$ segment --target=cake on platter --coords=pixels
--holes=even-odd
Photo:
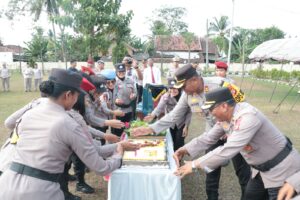
[[[150,138],[146,137],[148,138],[130,138],[129,141],[136,144],[140,144],[141,146],[140,150],[134,151],[125,151],[123,157],[123,165],[130,165],[151,166],[155,165],[162,166],[168,166],[167,157],[167,150],[166,141],[165,137],[154,137]]]

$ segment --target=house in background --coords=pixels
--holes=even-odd
[[[25,61],[26,59],[24,57],[24,49],[22,47],[15,45],[2,45],[4,46],[0,46],[0,62],[4,62],[9,63],[20,61]]]
[[[185,42],[184,38],[179,35],[175,36],[156,36],[155,41],[155,49],[156,53],[155,56],[155,60],[159,61],[163,60],[163,62],[172,62],[173,57],[177,56],[181,58],[181,62],[186,63],[188,62],[189,54],[190,50],[190,63],[195,61],[201,63],[205,63],[206,53],[206,39],[204,38],[195,37],[190,46],[190,48]],[[208,57],[210,62],[213,62],[219,58],[219,54],[217,46],[210,40],[208,42]]]

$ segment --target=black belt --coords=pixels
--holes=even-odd
[[[116,104],[117,107],[123,108],[127,108],[131,107],[131,104]]]
[[[258,170],[262,172],[264,172],[268,171],[272,168],[274,167],[287,157],[292,150],[293,149],[291,141],[287,137],[287,143],[285,147],[272,159],[262,164],[258,165],[252,165],[253,168]]]
[[[26,175],[32,177],[37,178],[43,180],[54,182],[58,182],[58,180],[61,174],[52,174],[39,169],[33,168],[19,163],[13,162],[12,163],[10,167],[11,170],[17,172],[17,173]]]

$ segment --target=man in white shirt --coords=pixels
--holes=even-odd
[[[97,64],[94,70],[94,71],[96,75],[100,75],[102,70],[104,70],[105,66],[105,62],[103,60],[99,60],[98,59]]]
[[[32,78],[34,74],[34,73],[32,69],[29,64],[28,62],[26,66],[26,67],[23,71],[24,82],[24,86],[25,92],[31,92]]]
[[[168,72],[166,77],[168,78],[166,79],[170,79],[174,78],[174,76],[175,72],[179,69],[179,65],[180,59],[178,56],[176,56],[172,59],[173,61],[172,65],[173,66],[169,67]]]
[[[153,61],[150,57],[148,60],[148,66],[145,70],[144,68],[143,77],[143,86],[144,88],[147,83],[156,85],[158,84],[162,84],[161,79],[161,70],[153,65]]]
[[[10,86],[9,84],[10,74],[9,70],[6,65],[6,63],[3,63],[2,67],[3,66],[1,70],[0,68],[0,78],[2,79],[2,83],[3,91],[5,92],[9,91],[9,86]]]
[[[38,91],[38,88],[42,81],[42,79],[43,75],[41,70],[39,69],[37,64],[35,64],[35,66],[33,70],[34,74],[34,83],[35,91]]]

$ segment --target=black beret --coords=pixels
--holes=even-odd
[[[230,101],[234,101],[234,99],[230,90],[226,87],[220,87],[222,88],[218,88],[206,93],[205,96],[206,99],[204,105],[200,108],[204,109],[208,109],[212,108],[218,104],[221,103]]]
[[[185,81],[197,75],[198,75],[195,69],[196,68],[193,68],[191,64],[187,64],[177,70],[175,73],[176,85],[175,83],[174,88],[180,88],[184,85]]]
[[[121,63],[119,63],[115,65],[115,68],[117,72],[125,72],[126,70],[125,65]]]
[[[52,82],[60,84],[62,85],[71,87],[75,89],[80,92],[82,92],[82,90],[80,87],[81,82],[82,80],[82,76],[79,74],[78,73],[67,70],[57,68],[53,68],[50,73],[49,80],[54,81]]]
[[[96,88],[97,92],[98,92],[102,93],[107,91],[106,88],[105,83],[106,85],[106,80],[104,76],[100,75],[96,76],[91,76],[92,82],[93,84]]]

